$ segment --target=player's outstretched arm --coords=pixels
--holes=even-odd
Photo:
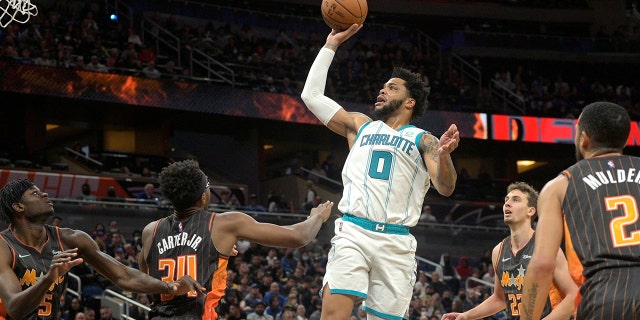
[[[241,212],[227,212],[216,215],[213,222],[212,239],[215,246],[220,253],[228,256],[233,254],[233,248],[237,241],[241,239],[267,246],[289,248],[299,248],[311,242],[317,235],[323,223],[327,221],[331,213],[333,206],[333,202],[327,201],[312,209],[309,217],[304,221],[288,226],[283,226],[267,223],[261,223],[252,218],[252,217]]]
[[[98,246],[95,242],[89,235],[82,231],[69,229],[61,229],[61,234],[63,242],[70,247],[76,247],[79,249],[78,254],[81,257],[101,274],[111,281],[117,286],[128,291],[141,293],[156,294],[171,294],[178,295],[185,294],[190,291],[203,292],[204,288],[189,276],[185,276],[173,282],[166,282],[156,279],[141,271],[124,265],[109,255],[99,250]]]
[[[423,157],[434,187],[439,193],[445,196],[450,196],[454,192],[457,179],[457,174],[450,155],[458,146],[460,139],[458,130],[456,125],[452,124],[439,140],[431,134],[423,134],[420,147],[423,153]]]
[[[63,276],[73,267],[83,262],[83,260],[75,258],[77,249],[67,250],[55,255],[54,256],[48,272],[44,277],[38,279],[34,278],[30,280],[37,281],[36,283],[23,291],[20,281],[12,269],[11,265],[15,258],[6,244],[0,242],[0,280],[0,297],[1,298],[8,316],[14,319],[22,318],[32,312],[43,303],[57,303],[57,301],[46,301],[45,295],[51,286]]]

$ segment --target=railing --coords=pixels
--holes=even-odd
[[[442,49],[440,43],[423,32],[421,31],[417,31],[418,42],[417,42],[419,47],[422,52],[427,52],[430,57],[437,56],[437,66],[442,68],[443,64],[442,57]]]
[[[526,109],[524,97],[517,94],[499,83],[494,79],[491,80],[492,85],[490,87],[490,93],[495,96],[501,99],[503,110],[507,114],[507,108],[510,107],[518,111],[523,115],[527,114],[526,113]]]
[[[318,175],[318,174],[308,169],[304,168],[300,168],[301,171],[305,172],[310,176],[316,177],[319,182],[321,181],[325,182],[330,185],[333,189],[338,190],[342,190],[343,186],[341,182],[327,177],[327,176]]]
[[[129,316],[129,306],[132,305],[141,308],[147,312],[151,311],[150,307],[147,306],[127,297],[107,288],[104,292],[103,297],[113,297],[122,300],[124,307],[124,312],[120,315],[123,319],[132,320],[136,320]]]
[[[65,147],[65,150],[70,154],[74,156],[81,161],[84,162],[88,163],[93,169],[102,169],[103,167],[103,163],[87,156],[83,153],[78,152],[68,147]]]
[[[175,62],[177,67],[182,67],[181,47],[181,43],[180,39],[169,31],[148,18],[143,18],[141,22],[141,38],[145,43],[149,43],[148,37],[152,37],[154,42],[155,51],[156,55],[166,54],[161,51],[165,48],[173,50],[168,54],[177,58]],[[161,43],[164,47],[160,47]]]
[[[463,58],[458,55],[454,53],[450,53],[449,58],[449,72],[453,68],[457,69],[460,73],[462,79],[472,80],[475,85],[477,85],[477,95],[482,94],[482,72],[477,68]]]
[[[81,278],[73,273],[69,272],[68,271],[67,276],[70,280],[75,280],[77,284],[77,290],[75,290],[67,286],[66,291],[74,296],[78,298],[81,298],[82,294],[82,283]]]
[[[479,283],[483,285],[491,288],[493,293],[494,285],[494,283],[491,283],[475,277],[468,277],[465,282],[465,288],[469,289],[469,282],[473,281],[474,282]]]

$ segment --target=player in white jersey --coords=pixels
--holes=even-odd
[[[347,138],[350,151],[342,172],[344,191],[338,207],[344,216],[337,220],[322,290],[323,302],[321,319],[348,319],[357,300],[362,300],[369,319],[383,318],[401,320],[407,312],[412,295],[416,268],[415,256],[416,240],[408,230],[418,222],[425,194],[431,184],[440,193],[448,197],[453,193],[457,177],[450,154],[459,145],[459,131],[453,123],[440,139],[425,131],[410,125],[410,121],[422,115],[428,104],[427,99],[429,93],[420,75],[396,66],[391,77],[379,92],[374,113],[380,120],[374,121],[364,114],[347,112],[333,100],[323,95],[328,71],[337,47],[356,33],[363,25],[354,25],[340,33],[333,29],[312,65],[301,97],[309,109],[331,130]]]

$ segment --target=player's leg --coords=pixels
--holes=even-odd
[[[382,319],[401,320],[406,315],[412,298],[416,275],[417,264],[415,258],[416,239],[411,235],[380,235],[373,239],[378,249],[386,254],[378,254],[369,273],[369,286],[368,297],[364,303],[364,307],[367,314],[367,319]]]
[[[323,289],[322,302],[321,320],[347,319],[349,318],[353,310],[355,303],[357,297],[352,295],[340,294],[332,294],[330,291],[329,285],[326,283]]]
[[[358,299],[366,299],[368,290],[369,275],[371,260],[363,251],[363,243],[368,243],[368,240],[361,240],[367,238],[358,227],[349,223],[337,222],[336,236],[332,239],[332,247],[328,254],[328,260],[325,274],[323,278],[323,288],[321,294],[323,298],[321,318],[325,320],[330,319],[344,320],[349,318]]]

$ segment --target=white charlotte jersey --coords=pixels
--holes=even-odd
[[[402,127],[397,131],[380,121],[372,121],[364,124],[360,129],[355,142],[349,153],[342,171],[342,178],[344,186],[343,196],[339,203],[338,208],[341,212],[379,222],[404,225],[410,227],[416,225],[419,219],[425,195],[430,185],[430,179],[419,148],[419,142],[422,135],[425,131],[410,125]]]

